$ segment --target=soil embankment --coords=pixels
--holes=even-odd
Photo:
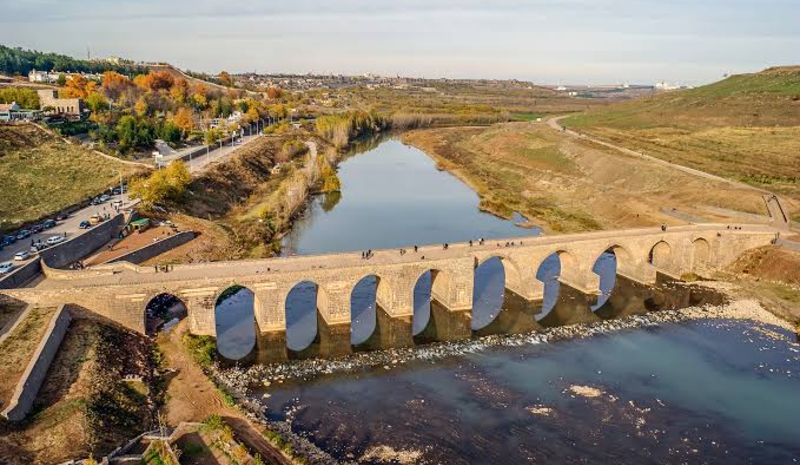
[[[60,463],[66,460],[93,455],[97,457],[111,451],[137,433],[151,428],[155,423],[157,410],[162,400],[156,377],[152,347],[146,338],[100,320],[79,317],[73,321],[37,397],[32,415],[20,424],[0,424],[0,464]],[[135,377],[126,381],[128,375]]]
[[[271,256],[279,250],[279,239],[290,227],[293,219],[305,204],[309,195],[320,190],[325,184],[325,176],[336,176],[331,168],[338,161],[339,153],[324,140],[305,130],[294,130],[282,134],[265,136],[238,149],[226,162],[216,164],[192,182],[185,197],[180,203],[169,206],[170,214],[161,215],[177,224],[181,230],[193,230],[199,232],[199,237],[166,253],[147,261],[146,264],[210,261]]]

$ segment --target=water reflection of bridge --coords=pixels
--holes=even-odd
[[[376,324],[372,336],[354,349],[407,346],[432,340],[450,340],[470,337],[474,274],[477,267],[488,260],[500,260],[505,275],[505,295],[502,309],[491,323],[477,330],[477,334],[529,331],[543,325],[570,324],[663,305],[670,296],[652,285],[693,272],[703,274],[728,264],[746,249],[769,244],[776,232],[766,226],[747,226],[738,229],[716,224],[625,230],[486,241],[483,245],[451,244],[446,250],[439,246],[427,246],[401,255],[397,249],[375,251],[373,258],[364,261],[358,253],[177,265],[168,273],[124,263],[77,271],[45,270],[47,277],[37,288],[1,291],[29,303],[45,305],[65,303],[82,307],[137,331],[145,332],[145,307],[155,297],[168,292],[184,302],[188,310],[188,324],[192,334],[216,336],[215,307],[218,297],[232,286],[244,286],[254,294],[252,311],[257,337],[257,353],[259,360],[278,360],[293,356],[330,356],[348,353],[355,348],[351,343],[351,295],[355,286],[366,276],[374,276]],[[317,330],[313,343],[303,350],[288,350],[286,343],[286,300],[299,283],[314,287]],[[559,258],[561,291],[556,307],[537,323],[535,316],[540,310],[545,288],[536,275],[542,261],[554,254]],[[588,308],[599,293],[599,276],[591,269],[599,256],[609,251],[616,256],[617,285],[609,301],[593,313]],[[430,322],[415,336],[412,330],[414,310],[414,286],[424,273],[430,273]]]

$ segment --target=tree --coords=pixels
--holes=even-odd
[[[194,117],[192,112],[188,107],[180,107],[172,119],[173,123],[183,132],[184,137],[190,133],[194,128]]]
[[[85,101],[88,108],[93,112],[97,112],[101,110],[108,109],[108,102],[104,96],[100,93],[95,91],[91,93],[87,96]]]
[[[186,164],[182,161],[178,160],[171,163],[167,168],[156,171],[147,177],[137,178],[131,181],[130,190],[130,195],[134,198],[140,199],[145,208],[171,200],[178,200],[184,193],[191,181],[191,175]]]
[[[149,113],[150,109],[146,96],[142,95],[136,102],[134,106],[134,110],[138,116],[144,116]]]
[[[226,87],[233,87],[233,80],[229,73],[225,71],[221,71],[218,76],[218,81],[219,79],[220,84]]]
[[[133,84],[130,79],[123,75],[113,71],[107,71],[102,75],[101,85],[106,96],[115,101],[119,99]]]
[[[216,128],[209,128],[204,134],[204,141],[207,146],[213,144],[222,138],[222,134],[220,130]]]
[[[4,88],[0,88],[0,103],[9,103],[16,102],[22,109],[38,109],[40,105],[38,95],[35,90],[29,88],[17,87],[8,87]]]
[[[172,121],[166,121],[162,126],[159,132],[159,137],[166,142],[171,144],[175,144],[180,142],[182,133],[180,128]]]
[[[269,99],[276,99],[280,98],[283,94],[283,92],[281,88],[272,86],[267,89],[267,95]]]
[[[170,95],[175,102],[179,104],[183,104],[187,101],[189,94],[189,88],[188,84],[185,79],[176,79],[173,86],[170,90]]]
[[[68,79],[67,79],[64,87],[61,92],[65,98],[81,98],[85,99],[89,94],[95,91],[97,87],[97,83],[89,80],[85,77],[81,75],[73,75]]]
[[[64,73],[60,73],[57,78],[56,83],[59,87],[61,87],[65,86],[66,82],[66,76]]]

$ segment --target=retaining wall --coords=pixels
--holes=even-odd
[[[138,264],[143,262],[151,258],[166,252],[176,247],[188,242],[196,237],[195,231],[183,231],[181,232],[152,243],[132,251],[108,261],[110,263],[126,261],[131,263]]]
[[[124,214],[118,214],[109,220],[99,224],[82,234],[74,237],[56,246],[41,251],[39,255],[47,266],[53,268],[61,268],[66,266],[89,255],[112,239],[115,238],[125,225]]]
[[[30,410],[52,362],[56,355],[71,322],[71,314],[65,305],[61,305],[52,318],[45,334],[39,343],[25,371],[18,382],[8,406],[2,411],[2,416],[11,421],[22,421]]]
[[[9,289],[22,287],[29,281],[38,275],[42,269],[39,257],[17,268],[10,273],[4,276],[0,281],[0,289]]]

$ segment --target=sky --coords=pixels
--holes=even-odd
[[[726,73],[752,72],[774,65],[800,63],[800,0],[635,0],[629,1],[607,0],[313,0],[228,2],[217,0],[0,0],[0,44],[86,57],[88,47],[94,57],[117,56],[146,61],[166,61],[185,69],[208,72],[277,72],[396,75],[426,77],[523,79],[542,84],[674,83],[695,85],[718,80]]]

